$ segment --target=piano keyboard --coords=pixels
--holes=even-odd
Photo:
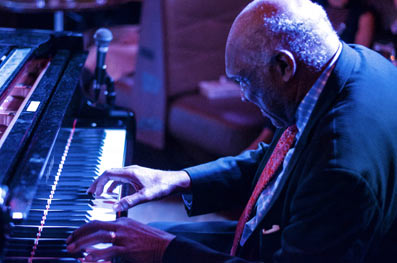
[[[45,263],[68,262],[81,262],[76,258],[82,255],[70,255],[66,250],[65,239],[78,227],[91,220],[116,220],[116,215],[112,209],[112,205],[117,198],[119,194],[105,195],[105,198],[94,200],[85,192],[96,177],[100,175],[104,170],[113,167],[122,167],[124,163],[124,146],[127,132],[123,129],[85,128],[68,129],[62,128],[56,141],[42,177],[38,186],[37,192],[26,219],[12,227],[10,236],[7,240],[4,263],[35,262]],[[23,215],[13,214],[13,218],[23,217]]]

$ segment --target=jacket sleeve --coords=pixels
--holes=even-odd
[[[185,262],[194,263],[212,262],[239,263],[248,263],[254,261],[248,261],[238,257],[234,257],[227,254],[216,251],[206,246],[192,240],[180,237],[176,237],[169,245],[163,257],[163,263],[187,263]]]
[[[298,189],[291,203],[291,209],[288,223],[282,229],[280,247],[267,262],[281,263],[310,263],[327,262],[331,263],[342,262],[362,262],[370,246],[370,242],[375,242],[371,238],[379,220],[379,209],[376,199],[364,180],[350,171],[331,169],[314,178],[307,178]],[[177,236],[169,245],[163,257],[163,263],[206,262],[245,263],[252,262],[245,259],[217,251],[195,241]],[[331,186],[330,183],[335,179],[338,183]]]
[[[247,151],[235,157],[227,157],[221,158],[215,161],[185,169],[191,178],[192,182],[191,193],[183,195],[189,216],[207,213],[229,208],[243,203],[248,199],[252,185],[252,181],[255,175],[256,171],[266,152],[269,146],[261,142],[256,150]]]

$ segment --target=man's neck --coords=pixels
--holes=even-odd
[[[308,68],[304,66],[300,67],[301,68],[306,69],[306,71],[304,72],[300,72],[300,76],[301,75],[298,79],[297,84],[296,84],[298,88],[299,103],[303,99],[314,84],[331,62],[337,53],[339,48],[341,48],[341,44],[342,45],[340,41],[332,41],[334,42],[330,43],[327,49],[328,51],[327,53],[328,57],[327,62],[322,66],[320,70],[316,70]]]

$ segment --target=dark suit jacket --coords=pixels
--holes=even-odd
[[[169,246],[164,257],[164,262],[247,262],[244,260],[255,260],[272,262],[397,262],[397,256],[393,259],[389,258],[392,253],[397,254],[396,230],[397,194],[397,69],[376,53],[360,46],[343,44],[342,52],[301,137],[297,144],[284,176],[271,202],[271,208],[258,229],[239,252],[239,257],[233,257],[212,250],[202,245],[186,239],[176,238]],[[228,157],[206,164],[186,169],[192,178],[192,206],[188,213],[192,215],[210,212],[246,202],[282,131],[279,131],[270,146],[262,144],[256,151],[246,152],[236,157]],[[273,234],[262,235],[261,228],[269,229],[274,224],[280,225],[281,230]]]

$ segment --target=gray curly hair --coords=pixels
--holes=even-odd
[[[289,4],[287,10],[275,9],[271,14],[263,15],[263,23],[256,33],[258,38],[254,45],[262,51],[264,56],[272,49],[286,49],[293,53],[296,58],[314,71],[320,71],[322,67],[326,64],[329,58],[329,54],[328,44],[337,41],[338,37],[331,24],[323,8],[319,5],[307,0],[295,0],[296,4]],[[266,46],[263,46],[264,42],[262,41],[263,37],[271,41],[266,41]],[[263,2],[279,2],[275,0],[266,0]],[[262,2],[262,1],[261,0],[252,2]]]
[[[293,16],[285,13],[269,17],[264,17],[264,24],[269,30],[270,37],[279,39],[275,47],[281,49],[281,48],[290,50],[302,62],[316,70],[320,70],[327,62],[327,50],[323,47],[328,38],[333,37],[337,38],[337,36],[331,25],[323,8],[317,4],[311,3],[310,14],[307,12],[294,12]],[[300,10],[309,10],[303,8]]]

